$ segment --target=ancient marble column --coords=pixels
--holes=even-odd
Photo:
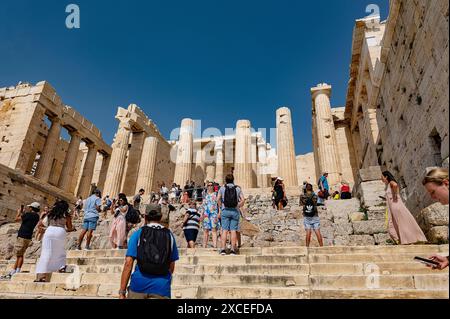
[[[150,136],[145,139],[142,154],[139,170],[135,193],[137,193],[142,187],[148,195],[152,191],[153,187],[153,183],[157,160],[158,140],[156,137]]]
[[[220,184],[221,186],[224,182],[224,156],[223,149],[224,145],[223,140],[216,140],[215,148],[216,162],[216,168],[214,181]]]
[[[139,187],[135,184],[137,183],[138,175],[139,168],[142,157],[143,149],[146,136],[146,132],[133,132],[131,139],[131,147],[129,148],[128,159],[126,165],[127,165],[125,173],[122,192],[128,195],[134,194],[136,187]]]
[[[314,115],[316,118],[316,124],[317,132],[316,137],[319,148],[317,150],[320,168],[320,174],[325,172],[329,173],[328,180],[331,189],[335,185],[337,185],[341,180],[341,172],[339,156],[334,124],[331,109],[330,97],[331,95],[331,86],[327,84],[319,84],[318,86],[311,89],[312,97],[313,101]]]
[[[215,180],[216,170],[216,168],[214,164],[208,164],[206,167],[206,175],[205,180],[209,181],[210,182]]]
[[[284,107],[277,110],[276,114],[277,116],[277,144],[278,166],[278,175],[284,179],[285,186],[290,187],[294,187],[298,186],[297,170],[296,163],[295,147],[294,142],[292,123],[290,108]]]
[[[260,188],[264,188],[269,187],[268,182],[268,176],[266,172],[267,158],[267,145],[265,141],[261,138],[258,138],[258,145],[257,143],[258,151],[258,187]]]
[[[72,132],[71,135],[71,139],[65,158],[63,165],[58,183],[58,187],[65,191],[69,191],[70,186],[72,181],[75,164],[77,159],[81,141],[81,137],[78,132]]]
[[[185,185],[186,181],[191,179],[192,168],[193,146],[193,135],[194,123],[192,119],[184,119],[181,124],[180,135],[178,144],[177,157],[174,178],[174,182],[179,185]]]
[[[34,176],[43,182],[47,183],[49,180],[52,168],[56,150],[60,139],[61,126],[59,118],[52,118],[52,124],[49,130],[43,150]]]
[[[107,173],[108,170],[111,157],[105,154],[102,154],[102,163],[99,176],[97,188],[103,191],[105,185]],[[105,193],[104,195],[110,195]]]
[[[195,181],[196,184],[202,184],[204,181],[206,177],[206,167],[205,154],[203,149],[201,143],[195,144],[194,145],[194,149],[193,153],[195,158],[193,165],[193,171],[191,179]]]
[[[116,134],[114,142],[112,146],[112,153],[105,184],[104,194],[109,194],[112,198],[116,197],[121,190],[122,179],[124,170],[124,167],[128,151],[129,145],[129,141],[131,133],[131,129],[129,123],[125,122],[121,122],[119,126],[118,132]]]
[[[97,155],[97,148],[92,144],[87,144],[88,150],[85,161],[82,171],[81,177],[77,193],[77,196],[81,196],[83,198],[87,198],[90,194],[91,187],[92,183],[92,179],[94,171],[95,163]]]
[[[251,156],[251,125],[250,121],[246,120],[241,120],[237,122],[236,133],[235,160],[235,169],[234,173],[235,179],[235,183],[244,189],[253,188],[253,182]]]

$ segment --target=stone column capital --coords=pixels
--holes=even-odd
[[[72,139],[75,139],[80,138],[81,140],[81,133],[78,131],[73,131],[68,134],[70,135]]]
[[[319,84],[315,87],[311,88],[311,92],[313,99],[318,95],[321,94],[326,94],[330,99],[332,91],[332,86],[325,83],[321,83],[323,84]]]
[[[119,125],[119,129],[123,129],[131,131],[132,130],[132,126],[130,120],[121,121],[123,120],[121,120]]]

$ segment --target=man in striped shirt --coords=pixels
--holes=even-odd
[[[190,203],[185,215],[183,225],[183,229],[189,248],[195,248],[195,244],[198,234],[200,226],[200,222],[201,214],[197,210],[195,199],[191,199]]]

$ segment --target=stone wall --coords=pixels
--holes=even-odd
[[[431,0],[410,1],[402,0],[391,3],[391,10],[398,10],[398,15],[395,20],[395,12],[392,11],[393,21],[389,21],[386,37],[392,36],[386,45],[390,44],[386,59],[386,69],[380,87],[378,121],[380,128],[380,144],[382,148],[381,164],[386,166],[406,188],[407,206],[416,215],[431,202],[420,183],[427,167],[440,166],[449,156],[449,36],[449,2],[442,0]]]
[[[0,165],[0,219],[4,222],[11,222],[15,217],[20,206],[29,204],[35,201],[41,203],[42,206],[48,206],[53,204],[57,198],[67,200],[72,207],[76,201],[72,194],[63,192],[59,189],[51,185],[42,183],[34,177],[28,176],[18,172],[1,164]]]
[[[388,245],[389,237],[385,223],[385,205],[373,206],[363,209],[358,199],[327,201],[326,207],[318,207],[321,221],[321,231],[325,245],[348,246],[371,245]],[[302,208],[299,204],[299,196],[288,196],[289,204],[284,211],[278,211],[272,208],[271,201],[269,195],[260,196],[256,195],[248,198],[245,214],[249,222],[260,230],[249,236],[244,236],[245,245],[254,246],[305,245],[305,232],[303,224]],[[318,245],[313,234],[312,245]]]
[[[336,138],[337,142],[338,154],[341,166],[342,180],[350,184],[351,187],[353,187],[355,180],[356,167],[357,167],[353,143],[349,126],[345,114],[345,107],[340,107],[338,108],[332,108],[333,120],[334,121]]]

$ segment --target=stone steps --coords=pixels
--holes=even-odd
[[[347,254],[309,254],[309,262],[313,264],[316,263],[352,263],[360,262],[367,263],[388,262],[392,262],[396,261],[399,262],[403,261],[406,262],[410,262],[414,260],[414,257],[423,255],[424,252],[407,252],[409,253],[389,254],[367,254],[363,253]]]
[[[180,260],[176,265],[172,290],[173,298],[226,298],[371,298],[448,298],[448,287],[449,283],[448,270],[441,272],[434,271],[412,260],[416,256],[426,257],[434,253],[447,254],[448,246],[429,246],[416,246],[326,247],[322,248],[286,247],[244,248],[239,256],[220,256],[215,249],[180,249]],[[121,250],[98,250],[94,251],[68,251],[68,262],[76,273],[52,274],[50,283],[34,283],[35,260],[27,259],[22,270],[31,272],[14,275],[11,281],[0,281],[0,298],[13,298],[24,295],[34,298],[116,298],[119,287],[125,252]],[[14,261],[0,261],[0,266],[7,270]]]
[[[197,286],[206,285],[213,282],[217,285],[222,286],[230,286],[237,285],[250,286],[285,287],[294,286],[311,287],[311,289],[320,288],[361,289],[374,286],[377,288],[396,289],[423,289],[436,290],[448,288],[449,282],[448,277],[448,273],[439,274],[391,275],[379,275],[376,279],[379,284],[371,283],[372,278],[369,274],[363,275],[326,275],[322,274],[318,275],[310,275],[306,274],[298,275],[271,275],[227,274],[201,274],[203,275],[178,273],[174,275],[173,284],[180,286]],[[121,273],[108,274],[90,273],[83,273],[79,275],[54,273],[51,277],[50,283],[55,284],[64,284],[73,285],[71,278],[75,278],[81,286],[94,284],[107,285],[120,282]],[[29,273],[21,273],[13,276],[11,283],[32,283],[35,278],[35,274]]]
[[[319,275],[330,275],[334,274],[349,275],[360,275],[372,273],[374,264],[372,263],[326,263],[320,264],[286,264],[254,265],[242,264],[228,265],[206,264],[199,265],[179,264],[176,265],[176,274],[209,275],[227,274],[244,275],[252,274],[259,275],[298,275],[302,274]],[[376,266],[380,274],[387,275],[406,274],[433,274],[435,271],[416,262],[376,262]],[[85,265],[83,266],[78,266],[80,272],[91,274],[116,274],[122,272],[123,265]],[[35,265],[30,265],[28,269],[24,268],[23,273],[35,273]],[[442,272],[448,274],[448,268]]]
[[[240,255],[282,255],[299,254],[303,255],[310,254],[344,254],[366,252],[364,253],[372,252],[381,254],[386,253],[402,253],[413,252],[417,253],[421,252],[426,253],[431,250],[437,253],[442,252],[448,252],[448,248],[445,246],[432,245],[418,246],[410,245],[412,246],[357,246],[353,247],[343,246],[317,247],[313,247],[307,248],[303,246],[281,247],[260,247],[240,248]],[[126,250],[115,250],[101,249],[103,250],[80,251],[74,250],[68,251],[67,256],[69,258],[96,257],[124,257],[126,253]],[[218,249],[210,248],[205,249],[201,248],[193,249],[179,248],[179,256],[209,256],[218,254]]]

